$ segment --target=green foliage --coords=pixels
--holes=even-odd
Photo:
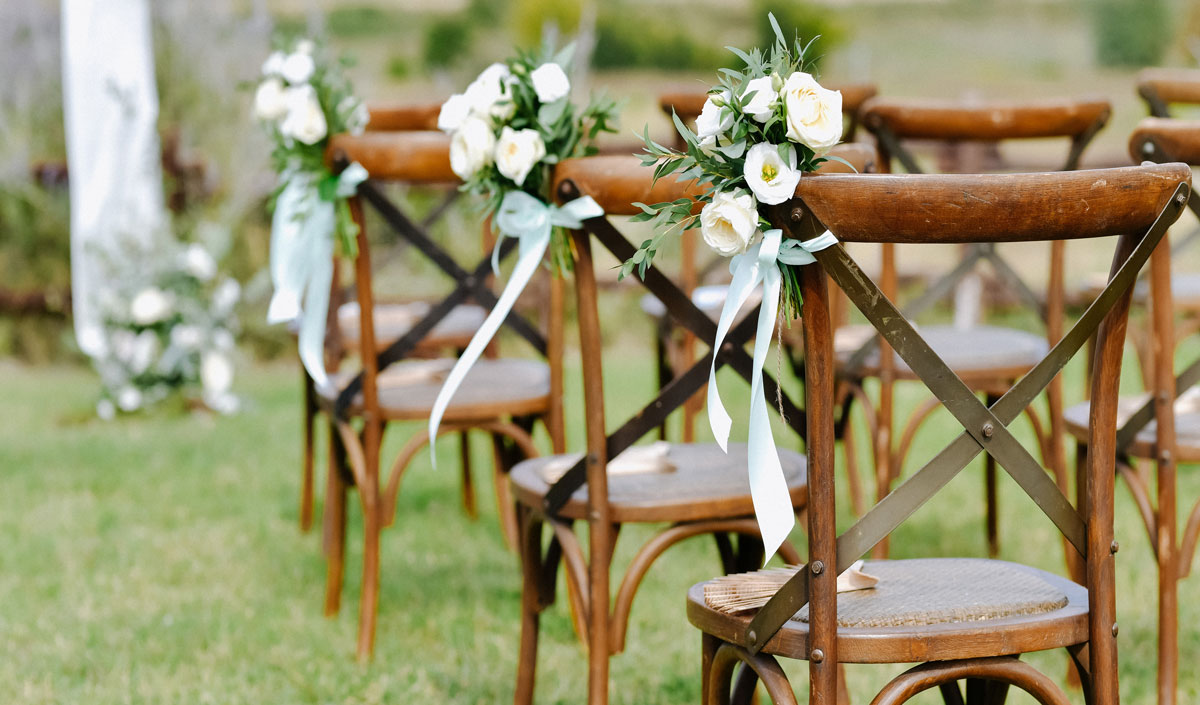
[[[462,58],[467,55],[471,44],[472,27],[467,18],[453,16],[434,20],[428,27],[424,38],[423,59],[425,66],[431,69],[448,69],[461,62]]]
[[[1097,61],[1104,66],[1123,67],[1138,67],[1158,64],[1171,41],[1173,34],[1170,22],[1169,6],[1167,0],[1093,0],[1092,6]]]
[[[648,68],[659,70],[694,70],[711,71],[716,69],[724,58],[724,52],[710,43],[692,37],[681,24],[663,23],[657,14],[638,9],[623,2],[603,4],[597,20],[596,43],[592,58],[593,67],[600,69]]]
[[[68,328],[66,320],[60,313],[69,307],[69,301],[62,298],[70,292],[69,254],[70,244],[67,192],[65,188],[45,189],[26,181],[0,182],[0,262],[0,289],[16,295],[46,294],[52,316],[18,316],[4,322],[0,329],[0,356],[15,355],[27,360],[41,362],[60,357]]]
[[[411,69],[409,61],[404,55],[396,54],[389,57],[386,67],[386,73],[392,79],[399,81],[405,80],[409,78],[411,74]]]
[[[776,40],[768,15],[775,17],[786,36],[796,35],[806,41],[820,37],[821,52],[806,58],[810,72],[819,67],[823,54],[832,50],[845,40],[846,30],[833,11],[826,5],[821,5],[803,0],[754,0],[751,11],[754,21],[755,39],[758,46],[768,46]]]
[[[375,6],[343,6],[332,9],[327,15],[326,24],[329,34],[334,37],[349,38],[365,37],[389,33],[404,25],[404,19],[398,12],[389,12]]]
[[[481,26],[496,26],[502,23],[509,5],[508,0],[470,0],[467,11],[471,21]]]
[[[514,0],[511,9],[516,42],[522,46],[541,46],[543,38],[543,28],[548,22],[556,26],[560,36],[571,34],[577,30],[581,14],[581,3],[573,1],[555,0]]]

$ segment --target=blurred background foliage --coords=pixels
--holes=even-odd
[[[255,78],[273,32],[318,33],[358,60],[351,77],[366,100],[439,101],[466,83],[481,67],[510,53],[514,44],[529,47],[581,38],[576,81],[624,100],[622,140],[648,122],[660,135],[669,127],[656,106],[659,91],[712,84],[716,68],[735,62],[724,47],[764,45],[773,40],[765,14],[773,11],[787,33],[821,37],[812,56],[824,81],[872,81],[889,95],[1060,95],[1099,92],[1114,100],[1116,117],[1095,148],[1121,157],[1125,133],[1143,113],[1133,94],[1133,71],[1148,64],[1194,65],[1200,28],[1200,3],[1193,0],[706,0],[400,0],[215,0],[204,4],[167,0],[153,3],[167,194],[182,233],[202,221],[214,222],[236,234],[224,268],[246,284],[245,336],[257,353],[270,356],[289,349],[286,333],[263,325],[268,224],[265,203],[274,185],[264,140],[250,117],[247,83]],[[50,0],[0,4],[0,141],[0,353],[40,362],[76,355],[68,328],[69,242],[58,54],[58,3]]]

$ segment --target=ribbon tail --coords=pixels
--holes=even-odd
[[[727,452],[728,441],[732,424],[732,420],[721,401],[716,381],[716,358],[736,315],[748,299],[757,283],[759,274],[756,257],[748,253],[740,256],[734,267],[734,273],[718,321],[716,336],[712,345],[713,356],[707,390],[707,412],[711,429],[716,440],[721,449]]]
[[[317,387],[322,388],[329,384],[324,357],[324,345],[333,268],[332,240],[327,237],[317,237],[310,243],[311,267],[306,285],[304,309],[301,315],[298,343],[299,355],[302,363]]]
[[[795,519],[793,507],[770,425],[769,410],[765,395],[762,372],[771,341],[778,310],[781,282],[779,270],[773,267],[764,273],[762,305],[760,309],[754,346],[747,452],[751,496],[765,551],[764,560],[768,559],[775,553],[794,527]]]
[[[548,226],[529,247],[522,247],[511,277],[496,304],[449,373],[434,403],[428,425],[432,461],[436,469],[436,454],[433,450],[433,443],[436,439],[440,422],[450,401],[472,367],[500,327],[528,282],[536,271],[549,244],[550,230]]]
[[[269,258],[269,267],[273,290],[267,313],[267,323],[279,323],[293,320],[301,314],[301,299],[304,286],[309,274],[307,253],[301,241],[304,229],[301,219],[301,214],[306,186],[300,178],[292,178],[278,196],[272,222]]]

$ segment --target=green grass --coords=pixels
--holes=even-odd
[[[238,416],[175,415],[100,422],[87,417],[97,384],[88,371],[67,367],[33,368],[1,364],[0,501],[0,703],[491,703],[509,700],[514,679],[519,592],[517,562],[500,540],[489,483],[480,472],[482,518],[471,522],[460,509],[452,443],[445,443],[438,473],[422,457],[405,480],[396,525],[384,535],[378,649],[374,663],[363,667],[353,661],[361,539],[354,505],[343,613],[332,620],[321,617],[323,567],[318,536],[297,531],[299,391],[296,368],[285,364],[244,366],[239,381],[248,407]],[[613,659],[614,703],[684,703],[698,700],[698,634],[683,617],[683,595],[688,586],[718,573],[711,542],[696,539],[675,548],[650,572],[634,605],[628,651]],[[1121,677],[1126,703],[1152,702],[1154,674],[1155,578],[1143,529],[1123,488],[1118,496]],[[893,535],[895,556],[983,554],[980,473],[975,465]],[[544,615],[538,703],[581,702],[587,673],[562,602]],[[1061,572],[1062,550],[1053,528],[1011,481],[1002,481],[1003,557]],[[606,342],[619,353],[609,359],[610,418],[630,412],[651,386],[642,327],[635,326]],[[1181,687],[1185,703],[1200,695],[1200,681],[1192,665],[1200,655],[1194,578],[1183,584]],[[849,670],[854,702],[863,703],[901,667],[857,667]],[[928,456],[943,443],[950,423],[935,419],[921,437],[913,462]],[[633,526],[622,532],[615,565],[624,565],[651,528]],[[1056,652],[1028,658],[1057,679],[1064,673],[1065,657]],[[731,382],[724,397],[734,413],[746,398],[746,385]],[[410,424],[390,432],[389,453],[419,428]],[[1182,496],[1200,496],[1200,478],[1183,473]],[[477,468],[487,468],[486,445],[479,438],[474,447]],[[804,664],[790,664],[794,683],[804,690]],[[579,438],[578,404],[573,404],[572,437]],[[900,408],[917,398],[909,390]]]

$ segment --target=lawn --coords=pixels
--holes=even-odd
[[[495,703],[509,700],[514,677],[519,591],[516,559],[502,544],[486,478],[480,477],[482,517],[472,522],[460,511],[452,444],[445,443],[439,473],[423,458],[405,480],[396,525],[384,535],[378,652],[372,665],[354,662],[359,534],[352,523],[345,607],[333,620],[321,616],[323,569],[318,536],[297,531],[299,388],[296,367],[245,363],[239,377],[247,408],[234,417],[179,413],[102,423],[87,414],[96,394],[96,380],[84,368],[1,365],[0,475],[0,703]],[[718,563],[711,542],[696,539],[667,554],[650,573],[634,606],[629,650],[612,661],[614,703],[684,703],[698,700],[698,633],[684,618],[683,597],[687,586],[716,574]],[[1152,702],[1154,677],[1155,579],[1147,542],[1127,493],[1118,492],[1121,679],[1126,703]],[[983,554],[980,472],[969,469],[894,535],[894,556]],[[545,615],[537,701],[543,703],[580,702],[586,677],[583,656],[561,602]],[[1062,553],[1053,528],[1010,480],[1002,483],[1003,557],[1061,571]],[[628,411],[650,383],[649,367],[635,345],[640,329],[609,341],[622,392],[609,414]],[[1195,579],[1182,584],[1182,696],[1185,703],[1200,696],[1200,681],[1193,666],[1200,654]],[[900,667],[851,667],[853,701],[863,703]],[[623,532],[616,564],[622,565],[650,530],[637,526]],[[936,450],[947,426],[934,422],[915,451],[922,457]],[[1056,652],[1029,658],[1057,679],[1064,673],[1065,657]],[[1197,497],[1200,478],[1184,473],[1181,495]],[[388,440],[393,451],[416,426],[394,430]],[[745,386],[734,382],[727,399],[745,400]],[[479,438],[477,467],[486,467],[486,445]],[[802,685],[803,668],[789,667]]]

